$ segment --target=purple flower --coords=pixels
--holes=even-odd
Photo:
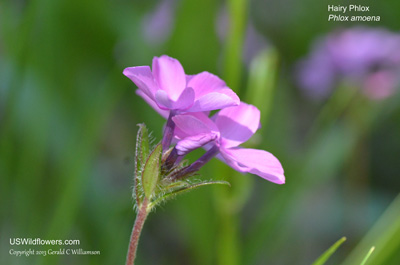
[[[187,172],[196,171],[209,160],[214,156],[216,156],[236,170],[243,173],[247,172],[258,175],[265,179],[278,184],[285,183],[284,171],[278,159],[268,152],[262,150],[243,148],[238,146],[247,141],[256,132],[260,125],[260,113],[258,109],[251,105],[241,102],[239,106],[225,108],[220,111],[210,119],[203,113],[198,113],[179,115],[172,118],[176,126],[175,131],[175,136],[179,139],[176,146],[177,154],[182,156],[193,150],[203,146],[208,150],[202,157],[188,168]]]
[[[202,72],[196,75],[186,75],[182,66],[176,59],[163,55],[162,57],[153,57],[152,71],[149,66],[128,67],[122,72],[138,86],[137,94],[143,98],[146,102],[164,117],[168,118],[164,133],[162,142],[163,150],[166,151],[170,146],[175,125],[171,118],[177,114],[188,112],[201,112],[219,109],[240,104],[240,99],[231,89],[226,86],[225,82],[218,77],[208,72]]]
[[[301,86],[308,94],[316,98],[326,97],[339,82],[347,81],[363,89],[364,94],[373,99],[378,99],[387,97],[391,95],[400,82],[399,76],[400,70],[400,34],[390,32],[383,29],[372,29],[361,27],[335,32],[326,36],[317,42],[314,46],[313,52],[298,65],[298,79]]]
[[[137,93],[157,111],[166,118],[171,110],[174,114],[188,112],[197,112],[214,110],[237,105],[241,102],[238,97],[219,77],[207,72],[203,72],[196,75],[186,75],[182,66],[179,61],[170,57],[164,55],[160,57],[154,57],[151,70],[149,66],[127,67],[123,73],[135,83],[138,87]]]

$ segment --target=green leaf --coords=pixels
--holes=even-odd
[[[160,175],[160,162],[162,150],[162,145],[158,144],[153,151],[149,156],[144,167],[142,174],[142,184],[145,196],[150,200],[152,196],[157,185]]]
[[[326,251],[311,265],[321,265],[325,264],[325,263],[335,251],[339,248],[342,243],[346,241],[346,237],[343,237],[340,239],[335,243]]]
[[[367,261],[371,255],[372,253],[375,249],[375,247],[372,247],[367,254],[363,260],[360,265],[365,265]]]
[[[185,192],[198,188],[203,186],[216,184],[221,185],[226,185],[231,186],[229,182],[225,181],[208,181],[193,183],[179,181],[178,185],[170,185],[166,187],[173,187],[168,189],[166,189],[165,193],[153,201],[151,207],[152,207],[168,199],[170,199],[179,194]]]

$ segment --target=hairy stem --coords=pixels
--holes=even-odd
[[[142,203],[137,214],[134,226],[132,232],[129,245],[127,257],[126,261],[126,265],[133,265],[135,260],[138,243],[139,239],[143,226],[148,214],[148,202],[147,198],[145,198]]]

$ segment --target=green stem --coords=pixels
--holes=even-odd
[[[225,264],[236,265],[240,264],[241,255],[240,251],[239,234],[238,214],[234,213],[223,213],[220,217],[220,219],[218,252],[217,259],[218,257],[218,264]]]
[[[126,265],[133,265],[136,257],[136,253],[139,239],[143,226],[149,212],[148,209],[148,202],[147,198],[145,198],[139,209],[132,232],[129,245],[127,257],[126,261]]]
[[[224,79],[230,88],[231,87],[237,94],[239,89],[241,81],[241,62],[242,50],[244,39],[246,23],[247,7],[248,4],[246,0],[230,0],[226,2],[229,11],[230,27],[227,38],[224,54]]]

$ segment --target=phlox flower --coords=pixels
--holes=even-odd
[[[168,117],[171,111],[175,114],[186,112],[197,112],[214,110],[236,105],[240,103],[238,96],[232,90],[226,86],[225,82],[218,77],[208,72],[204,72],[194,75],[186,75],[182,66],[179,61],[173,58],[164,55],[160,57],[154,57],[152,64],[152,69],[148,66],[127,67],[122,73],[132,80],[138,87],[137,94],[140,96],[164,117]]]
[[[254,106],[241,102],[239,106],[229,107],[221,110],[210,119],[205,113],[198,113],[179,115],[172,118],[175,124],[175,136],[178,140],[176,147],[176,151],[179,156],[182,156],[193,150],[203,146],[208,150],[200,159],[192,164],[187,170],[187,172],[196,171],[203,165],[213,157],[216,156],[237,171],[244,173],[248,172],[259,176],[272,182],[279,184],[285,183],[284,171],[281,164],[277,158],[267,151],[238,147],[248,140],[256,132],[260,125],[260,111]]]
[[[164,117],[168,119],[165,129],[162,142],[164,152],[169,148],[173,136],[174,124],[171,118],[177,114],[189,112],[201,112],[214,110],[232,106],[239,105],[240,101],[238,97],[231,89],[226,86],[225,82],[218,77],[208,72],[204,72],[194,75],[186,75],[182,66],[178,60],[165,55],[153,58],[152,69],[148,66],[128,67],[122,72],[138,86],[137,94],[143,98],[148,104]]]
[[[312,51],[307,58],[303,59],[298,65],[297,77],[299,84],[307,94],[315,98],[323,98],[328,96],[338,84],[344,81],[348,82],[361,88],[363,93],[371,99],[375,100],[384,99],[392,95],[396,90],[400,83],[400,33],[391,32],[385,29],[360,27],[356,27],[348,29],[333,32],[325,36],[315,43]]]

